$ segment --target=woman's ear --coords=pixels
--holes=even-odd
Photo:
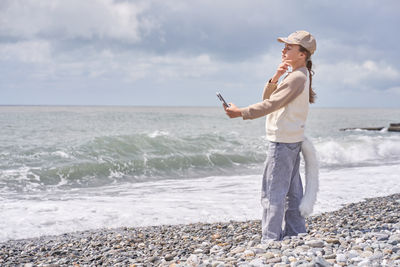
[[[307,54],[303,52],[302,53],[301,51],[299,56],[303,59],[304,59],[305,62],[307,58]]]

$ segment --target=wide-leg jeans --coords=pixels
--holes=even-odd
[[[262,185],[261,204],[263,209],[262,224],[262,241],[266,242],[269,240],[280,240],[286,236],[291,236],[306,232],[305,219],[300,215],[299,207],[303,194],[303,188],[299,170],[300,164],[300,154],[302,142],[292,143],[286,143],[270,142],[268,149],[265,171],[263,177]]]

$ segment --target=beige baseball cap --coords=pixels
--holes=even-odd
[[[302,46],[306,49],[312,54],[315,52],[316,48],[316,41],[314,37],[309,32],[302,30],[295,32],[291,34],[286,38],[285,37],[281,37],[277,39],[280,42],[288,44],[297,44]]]

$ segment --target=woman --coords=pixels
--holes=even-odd
[[[285,44],[282,54],[282,62],[278,67],[276,72],[266,85],[263,94],[263,101],[244,108],[239,108],[231,102],[229,107],[224,106],[227,115],[231,118],[241,117],[245,119],[254,119],[267,115],[266,128],[267,138],[269,142],[268,154],[262,184],[262,190],[261,203],[263,208],[262,227],[262,242],[266,243],[272,240],[280,240],[286,236],[291,236],[306,232],[304,215],[311,212],[315,200],[316,188],[314,183],[312,196],[307,196],[307,203],[303,203],[306,197],[303,198],[303,188],[299,171],[300,161],[300,152],[302,148],[302,144],[305,139],[304,134],[306,120],[310,103],[314,102],[315,94],[311,86],[313,72],[312,67],[311,55],[316,51],[316,42],[313,36],[305,31],[297,31],[284,38],[278,38],[278,41]],[[287,71],[289,66],[293,69],[278,85],[278,81]],[[283,219],[286,224],[282,230]],[[311,153],[314,150],[311,144]],[[308,187],[308,178],[306,177]]]

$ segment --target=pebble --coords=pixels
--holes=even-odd
[[[340,244],[340,240],[335,238],[328,238],[327,240],[326,238],[326,242],[330,244]]]
[[[307,241],[306,240],[305,245],[312,247],[322,248],[324,246],[324,242],[321,240],[309,240],[311,241]]]
[[[249,265],[252,266],[262,266],[264,263],[263,259],[259,258],[257,258],[255,259],[251,261],[250,261]]]
[[[131,228],[127,227],[70,233],[57,236],[44,236],[39,238],[20,240],[11,240],[0,244],[0,266],[129,266],[133,267],[158,266],[166,267],[201,266],[209,267],[238,266],[248,267],[255,266],[295,267],[322,266],[400,266],[400,193],[389,196],[369,199],[363,202],[348,204],[339,210],[313,216],[306,219],[308,232],[294,237],[287,237],[282,241],[260,244],[261,225],[259,220],[240,222],[233,221],[209,224],[205,223],[196,223],[185,225],[168,225]]]
[[[192,254],[186,261],[186,263],[190,266],[197,266],[199,264],[199,260],[197,256],[194,254]]]
[[[245,248],[243,247],[237,247],[231,250],[232,255],[233,254],[237,254],[241,253],[245,251]]]
[[[194,250],[194,252],[192,253],[196,254],[200,254],[204,252],[203,249],[199,249],[201,248]]]
[[[246,258],[250,258],[255,256],[255,255],[254,251],[250,250],[245,250],[247,251],[243,251],[245,252],[243,253]]]
[[[265,262],[269,264],[272,263],[277,263],[281,262],[281,258],[279,257],[276,257],[269,259]]]
[[[221,248],[217,245],[215,245],[210,249],[210,253],[215,253],[219,252]],[[199,253],[203,253],[203,250],[201,249],[196,250],[195,252],[197,251]]]

